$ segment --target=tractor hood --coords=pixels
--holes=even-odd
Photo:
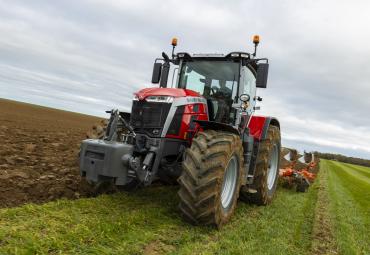
[[[192,90],[185,89],[171,88],[146,88],[134,93],[140,100],[144,99],[149,96],[162,96],[181,97],[188,97],[186,96],[200,97],[199,93]]]

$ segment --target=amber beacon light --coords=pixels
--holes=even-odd
[[[259,35],[254,35],[253,37],[254,49],[254,53],[252,54],[255,58],[256,57],[257,47],[260,41],[260,39]]]
[[[259,44],[260,40],[260,39],[259,35],[254,35],[253,38],[253,43],[255,44]]]
[[[173,40],[172,41],[171,45],[173,46],[177,46],[178,39],[175,37],[171,39]]]

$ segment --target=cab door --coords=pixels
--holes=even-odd
[[[238,114],[240,116],[239,123],[239,128],[244,129],[247,125],[249,121],[251,116],[254,112],[254,108],[256,104],[256,79],[255,75],[252,71],[248,66],[243,65],[241,66],[240,79],[239,96],[243,94],[245,94],[249,95],[250,99],[249,100],[247,109]],[[242,103],[239,98],[238,101],[238,105],[239,105],[243,104]]]
[[[248,115],[252,115],[253,111],[254,113],[254,108],[256,104],[256,78],[254,74],[251,70],[251,69],[246,66],[242,66],[241,69],[241,84],[240,88],[239,95],[246,94],[250,95],[249,105],[247,109],[247,111]]]

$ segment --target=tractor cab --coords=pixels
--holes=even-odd
[[[236,114],[242,103],[238,95],[245,94],[249,95],[252,99],[247,110],[251,111],[254,106],[255,100],[255,69],[251,66],[243,68],[243,62],[241,57],[231,57],[231,53],[227,56],[219,55],[212,55],[208,54],[202,55],[199,54],[192,58],[180,58],[180,63],[177,86],[180,88],[189,89],[197,92],[207,100],[208,113],[210,121],[225,123],[235,125]],[[186,56],[180,52],[179,56]]]
[[[161,87],[167,87],[170,65],[172,63],[175,67],[172,76],[171,86],[175,88],[190,90],[198,92],[200,96],[206,99],[208,112],[208,120],[233,126],[238,126],[241,122],[240,116],[245,115],[246,117],[251,116],[255,109],[256,101],[262,99],[256,96],[256,87],[266,88],[268,69],[268,59],[255,59],[256,51],[252,54],[241,52],[234,52],[227,54],[191,54],[184,52],[174,54],[174,50],[177,45],[177,39],[173,39],[172,44],[173,48],[171,60],[166,53],[162,53],[162,59],[156,59],[153,70],[152,83],[159,83]],[[261,61],[266,63],[257,63]],[[258,44],[257,40],[254,45]]]

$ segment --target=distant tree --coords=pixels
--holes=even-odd
[[[340,154],[324,153],[318,152],[316,151],[314,152],[315,156],[316,156],[323,159],[333,160],[341,162],[359,165],[363,166],[370,167],[370,160],[360,158],[352,157],[345,156]]]

